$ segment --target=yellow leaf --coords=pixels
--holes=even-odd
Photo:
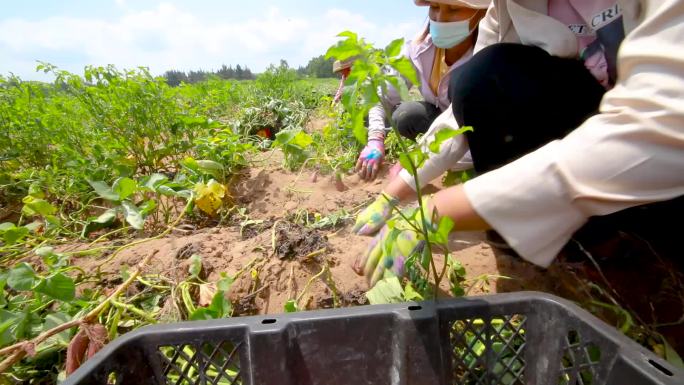
[[[226,194],[226,190],[225,186],[217,182],[213,179],[211,179],[208,184],[201,183],[197,183],[194,188],[196,195],[195,202],[201,210],[210,215],[214,215],[222,205],[223,199]]]

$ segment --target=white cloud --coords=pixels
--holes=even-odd
[[[80,71],[85,64],[103,65],[112,63],[123,69],[142,65],[150,67],[154,74],[170,69],[205,69],[216,68],[223,64],[246,64],[255,71],[262,71],[269,63],[276,63],[283,57],[293,65],[303,65],[310,58],[321,54],[336,41],[335,34],[350,28],[376,44],[385,44],[397,36],[413,35],[416,26],[409,23],[381,26],[359,15],[340,9],[331,9],[320,18],[288,17],[278,8],[274,7],[267,10],[260,16],[235,23],[221,22],[210,23],[170,4],[160,3],[156,8],[134,12],[128,11],[121,18],[111,21],[84,18],[52,17],[34,21],[15,19],[0,21],[0,73],[13,71],[26,78],[38,78],[32,72],[34,64],[26,68],[26,63],[35,60],[46,60],[72,71]],[[125,0],[116,0],[117,6],[126,7]]]

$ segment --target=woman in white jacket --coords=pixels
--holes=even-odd
[[[398,92],[390,86],[386,97],[386,104],[392,108],[392,119],[401,135],[414,140],[418,134],[425,133],[437,116],[449,106],[448,92],[450,76],[472,57],[477,34],[477,27],[491,0],[414,0],[416,5],[429,7],[429,23],[421,35],[413,41],[407,43],[403,48],[402,54],[410,59],[421,82],[419,90],[423,101],[402,101]],[[386,154],[384,146],[386,120],[386,112],[381,103],[370,110],[368,118],[368,142],[358,158],[356,169],[362,179],[374,180]]]
[[[524,258],[543,267],[548,266],[568,240],[594,216],[603,216],[633,207],[663,201],[675,202],[673,207],[681,213],[681,197],[684,193],[684,68],[684,52],[681,48],[681,38],[684,34],[684,2],[672,0],[623,0],[603,9],[604,2],[508,0],[495,0],[481,24],[476,54],[468,64],[474,66],[460,75],[469,77],[469,83],[455,82],[451,90],[454,117],[460,125],[474,125],[475,132],[467,138],[479,176],[461,185],[444,190],[434,195],[427,207],[454,220],[456,230],[478,230],[495,229]],[[545,98],[575,106],[589,117],[571,116],[543,98],[524,94],[534,88],[556,92],[532,78],[522,87],[520,100],[504,99],[505,93],[493,86],[516,82],[515,78],[505,79],[507,66],[512,66],[522,74],[531,74],[528,66],[517,66],[525,56],[549,61],[545,55],[569,59],[584,49],[586,56],[580,57],[586,70],[606,92],[596,114],[591,111],[591,102],[602,90],[594,88],[595,93],[583,93],[572,98],[549,94]],[[419,233],[405,232],[389,247],[382,247],[386,231],[381,231],[365,259],[363,272],[376,280],[387,267],[400,275],[403,260],[421,241]],[[356,225],[358,230],[378,230],[384,219],[381,209]],[[550,78],[543,79],[551,85],[565,84],[566,79],[547,73]],[[594,33],[593,41],[580,36],[589,26]],[[626,36],[618,53],[616,39],[621,40],[620,31]],[[568,4],[575,11],[567,20]],[[572,119],[578,120],[573,131]],[[522,130],[527,122],[529,131]],[[511,106],[523,109],[516,112]]]

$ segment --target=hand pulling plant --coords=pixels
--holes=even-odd
[[[409,146],[401,137],[391,117],[392,109],[385,97],[389,87],[395,87],[404,101],[408,99],[407,81],[418,86],[420,81],[410,60],[400,54],[404,39],[393,40],[384,50],[376,49],[354,33],[347,31],[337,35],[344,38],[328,50],[326,58],[334,57],[340,61],[356,57],[342,97],[342,103],[351,116],[354,134],[360,142],[365,143],[367,139],[364,124],[364,118],[372,107],[379,103],[383,104],[387,121],[391,123],[402,152],[398,157],[402,167],[412,174],[417,188],[418,208],[400,210],[394,202],[392,208],[396,214],[381,231],[374,250],[369,257],[366,266],[377,264],[378,268],[372,272],[371,283],[383,278],[388,278],[368,292],[370,300],[385,302],[390,299],[385,294],[396,291],[387,288],[396,287],[397,279],[386,275],[389,270],[400,276],[403,271],[408,271],[409,282],[401,296],[405,299],[421,299],[430,293],[429,283],[431,275],[435,284],[431,295],[436,295],[440,283],[446,274],[458,277],[453,272],[462,268],[448,255],[448,235],[455,223],[448,217],[440,217],[436,211],[430,212],[426,206],[427,200],[420,187],[418,170],[428,158],[427,151],[438,153],[442,142],[471,129],[467,127],[459,129],[443,129],[436,133],[434,140],[424,146]],[[438,271],[433,255],[435,245],[446,253],[442,268]],[[458,279],[450,281],[454,293],[461,292],[459,283]],[[412,285],[416,285],[417,292]]]

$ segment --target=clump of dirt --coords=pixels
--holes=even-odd
[[[197,254],[201,249],[198,244],[194,243],[189,243],[179,248],[176,252],[176,259],[183,260],[190,258],[193,254]]]
[[[365,290],[358,287],[356,287],[347,292],[343,294],[342,299],[343,304],[346,306],[367,305],[368,301],[365,294]]]
[[[277,222],[275,225],[276,256],[280,259],[305,258],[310,255],[314,254],[318,255],[328,248],[328,241],[326,236],[321,234],[317,230],[306,228],[300,225],[289,222]],[[314,257],[319,263],[321,258]]]

